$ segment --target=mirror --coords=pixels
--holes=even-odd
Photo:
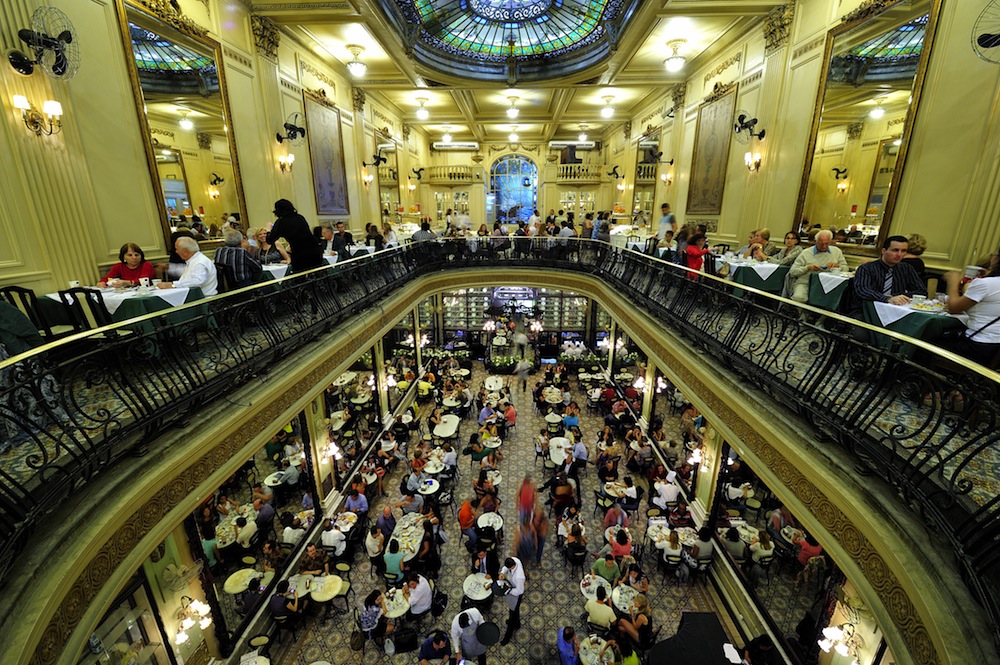
[[[378,187],[381,213],[383,222],[393,223],[401,212],[400,207],[399,182],[396,143],[389,135],[381,131],[375,131],[374,135],[375,143],[375,154],[380,155],[387,161],[378,166]]]
[[[633,209],[634,225],[643,226],[650,224],[653,217],[653,208],[658,164],[660,157],[659,144],[661,132],[657,129],[640,138],[637,145]]]
[[[894,205],[905,162],[907,146],[917,108],[940,6],[940,0],[911,0],[892,3],[873,17],[860,10],[828,34],[825,62],[808,152],[812,157],[804,170],[796,219],[807,219],[810,225],[849,231],[849,242],[841,248],[854,253],[875,253],[874,249],[889,233]],[[867,252],[861,245],[873,246]]]
[[[246,224],[245,207],[234,142],[231,137],[220,45],[206,36],[193,24],[187,23],[168,7],[169,15],[155,16],[154,10],[120,1],[118,7],[129,70],[142,133],[147,137],[147,156],[165,236],[184,218],[189,223],[198,215],[207,232],[222,227],[230,214]]]
[[[390,412],[394,411],[400,404],[403,396],[409,388],[416,376],[416,355],[414,349],[414,330],[413,315],[411,311],[383,336],[383,351],[386,367],[386,384]]]

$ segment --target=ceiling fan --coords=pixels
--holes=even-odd
[[[996,0],[991,0],[981,13],[974,25],[971,37],[972,48],[981,59],[996,64],[1000,64],[1000,3]]]

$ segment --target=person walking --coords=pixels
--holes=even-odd
[[[505,633],[501,641],[501,645],[508,644],[512,636],[521,627],[520,616],[520,608],[524,593],[526,580],[524,568],[521,560],[515,557],[508,557],[504,563],[504,567],[500,570],[499,579],[509,584],[510,588],[504,599],[509,609],[508,619]]]
[[[478,665],[486,665],[486,651],[487,647],[480,642],[477,634],[479,627],[486,622],[479,610],[475,608],[470,608],[461,612],[454,617],[451,628],[452,643],[456,651],[454,655],[454,661],[459,664],[464,660],[468,662],[476,658]]]

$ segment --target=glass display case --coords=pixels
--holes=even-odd
[[[446,332],[462,330],[481,330],[486,318],[485,311],[490,305],[490,288],[476,288],[447,293],[442,296],[444,311],[444,328]]]
[[[573,190],[560,192],[559,203],[559,208],[563,210],[567,213],[573,212],[578,223],[582,219],[586,213],[592,213],[596,211],[596,191],[588,191]]]
[[[457,191],[448,190],[434,192],[436,211],[436,221],[443,221],[448,210],[451,209],[455,215],[469,215],[469,192],[465,191]]]

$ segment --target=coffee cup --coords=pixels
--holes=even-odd
[[[81,286],[81,282],[77,280],[72,280],[68,282],[69,288],[77,288]]]
[[[915,295],[912,297],[912,301],[915,305],[916,304],[924,303],[927,299],[928,298],[924,295]]]
[[[979,265],[971,265],[965,267],[965,278],[970,279],[975,279],[979,274],[982,269]]]
[[[141,286],[144,287],[149,287],[150,285],[150,278],[146,277],[140,277],[139,280]]]
[[[831,273],[834,274],[840,274],[841,272],[841,268],[837,267],[831,269]]]
[[[157,279],[155,278],[151,280],[152,285],[155,286],[161,283],[162,281],[161,279]]]

